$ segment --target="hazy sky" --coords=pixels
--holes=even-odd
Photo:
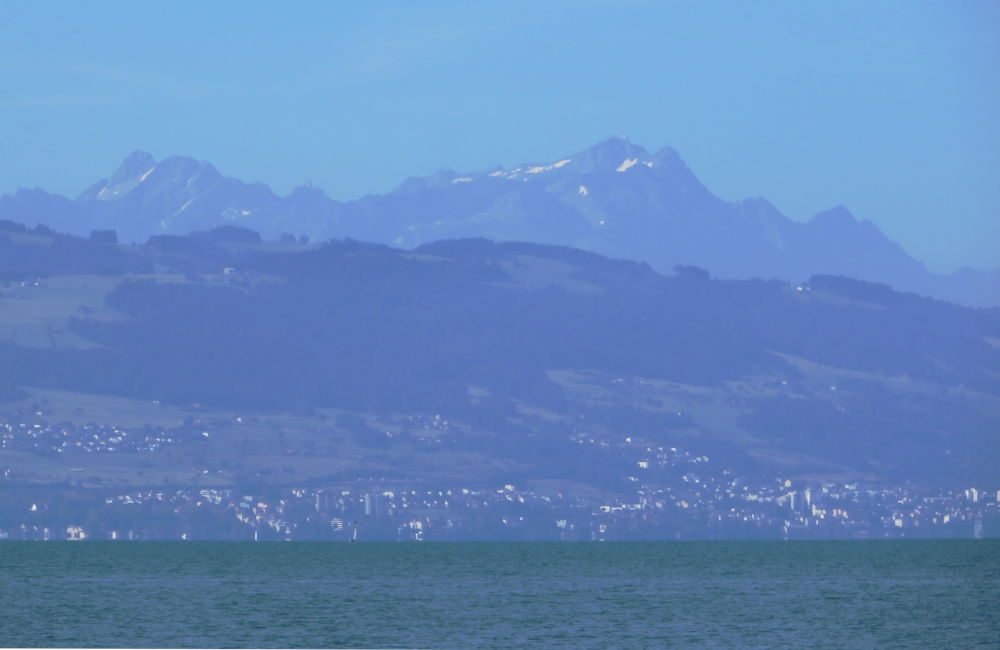
[[[0,193],[33,186],[73,196],[112,170],[131,149],[149,150],[157,158],[180,153],[211,161],[224,174],[268,183],[281,194],[307,179],[339,200],[391,189],[406,177],[448,168],[463,171],[558,158],[620,133],[649,149],[672,145],[711,190],[727,200],[762,195],[791,217],[801,220],[839,203],[875,223],[935,271],[961,266],[1000,267],[1000,1],[682,2],[505,1],[501,2],[298,3],[230,2],[0,2]]]

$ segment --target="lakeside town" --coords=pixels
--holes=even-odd
[[[622,478],[622,490],[582,490],[558,481],[529,480],[491,484],[457,484],[361,477],[329,485],[232,487],[205,484],[144,487],[31,485],[20,480],[15,470],[0,465],[0,540],[359,540],[555,540],[575,541],[723,539],[791,539],[976,538],[1000,536],[1000,486],[976,484],[933,488],[871,481],[814,481],[780,477],[764,480],[743,477],[706,455],[675,447],[655,446],[627,436],[599,438],[579,434],[576,444],[601,446],[625,459],[632,472]],[[13,423],[0,421],[0,449],[58,458],[75,454],[130,454],[138,458],[177,446],[196,444],[210,436],[194,427],[130,429],[107,425]]]
[[[562,494],[548,495],[507,483],[494,489],[375,487],[268,490],[269,495],[254,495],[231,489],[145,489],[98,496],[37,493],[29,498],[18,498],[20,509],[7,504],[0,518],[0,540],[124,539],[339,540],[521,540],[780,539],[978,538],[996,535],[999,494],[973,487],[954,492],[923,492],[915,489],[832,483],[811,487],[795,486],[788,480],[751,488],[734,480],[726,486],[691,476],[689,489],[640,484],[633,500],[600,500]]]

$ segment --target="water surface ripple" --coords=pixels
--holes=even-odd
[[[804,648],[1000,648],[1000,540],[951,540],[947,541],[516,543],[288,543],[162,542],[0,543],[0,645],[24,647],[247,647],[602,648],[613,647]]]

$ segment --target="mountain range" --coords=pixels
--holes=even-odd
[[[664,273],[678,264],[696,265],[721,278],[775,278],[798,282],[814,274],[846,275],[968,305],[985,306],[1000,305],[1000,270],[986,271],[965,268],[948,275],[931,273],[868,220],[857,220],[844,206],[836,206],[803,223],[790,220],[762,197],[730,202],[717,198],[700,181],[671,147],[652,153],[622,138],[610,138],[588,149],[550,161],[472,173],[442,171],[428,177],[411,178],[389,193],[339,203],[314,186],[300,186],[286,196],[278,196],[265,185],[225,177],[209,163],[175,155],[158,162],[149,153],[135,152],[127,157],[109,179],[98,181],[74,200],[33,188],[0,197],[0,218],[31,225],[44,224],[67,233],[85,235],[94,230],[114,229],[122,242],[142,242],[154,235],[184,235],[225,225],[248,227],[271,239],[286,235],[322,240],[345,237],[410,249],[437,240],[472,237],[562,245],[647,263]]]

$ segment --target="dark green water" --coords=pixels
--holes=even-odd
[[[812,542],[542,543],[291,543],[0,543],[0,646],[311,647],[691,647],[1000,648],[1000,540],[946,541]]]

